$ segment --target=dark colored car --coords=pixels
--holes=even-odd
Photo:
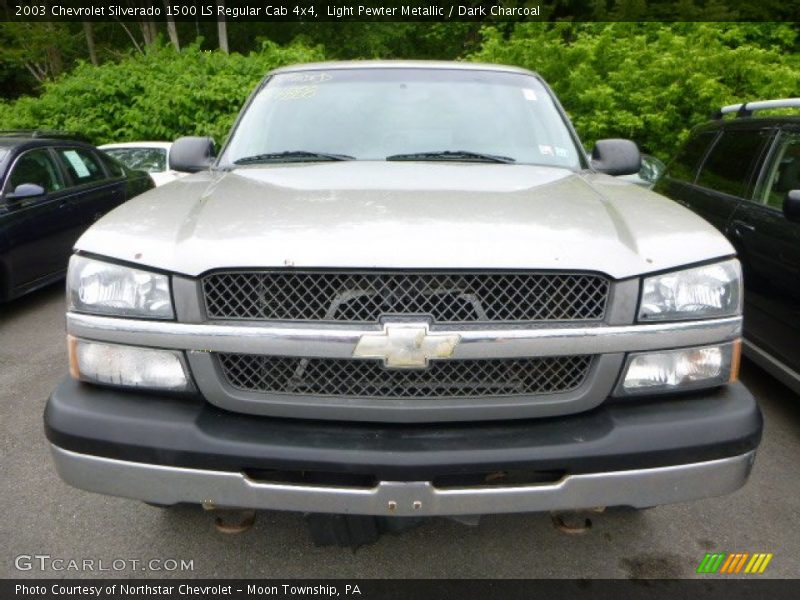
[[[65,136],[41,137],[35,133],[22,132],[0,135],[0,301],[6,301],[48,284],[64,276],[74,243],[86,228],[107,212],[134,196],[155,186],[147,173],[131,170],[87,143]]]
[[[696,128],[656,187],[657,191],[690,208],[708,220],[727,236],[736,248],[744,269],[745,293],[745,354],[795,390],[800,392],[800,226],[800,116],[754,117],[758,110],[794,107],[800,109],[800,98],[749,103],[724,107],[712,121]],[[733,113],[737,116],[732,119],[724,116]]]

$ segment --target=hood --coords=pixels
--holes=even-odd
[[[595,271],[622,278],[733,254],[734,250],[718,231],[688,210],[652,192],[608,176],[538,166],[472,163],[346,162],[302,163],[246,167],[227,172],[208,172],[186,177],[148,192],[115,209],[90,228],[77,243],[76,249],[192,276],[217,268],[284,267],[531,269]]]

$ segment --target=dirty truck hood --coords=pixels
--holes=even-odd
[[[178,180],[133,199],[105,216],[79,239],[76,249],[193,276],[215,268],[248,267],[346,267],[588,270],[622,278],[732,254],[734,250],[714,228],[684,208],[640,187],[603,175],[581,174],[558,168],[499,164],[372,162],[355,161],[246,167],[229,172],[206,172]]]

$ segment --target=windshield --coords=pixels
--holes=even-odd
[[[127,148],[105,149],[106,153],[124,164],[128,167],[134,170],[141,170],[150,173],[162,172],[166,170],[167,154],[166,150],[161,148],[145,147],[139,148]]]
[[[523,74],[476,70],[372,68],[298,72],[274,75],[257,94],[241,119],[221,160],[222,164],[265,162],[294,162],[303,152],[304,161],[315,160],[312,154],[338,155],[359,160],[423,160],[492,161],[509,162],[579,168],[580,159],[568,129],[546,89],[535,77]]]

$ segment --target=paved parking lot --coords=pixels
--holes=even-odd
[[[765,435],[750,482],[732,496],[652,509],[641,513],[610,513],[591,515],[592,527],[585,535],[567,535],[554,528],[548,514],[485,517],[476,528],[437,518],[401,535],[386,535],[377,544],[357,550],[313,547],[299,515],[270,512],[259,513],[254,527],[242,535],[228,536],[216,533],[211,517],[198,508],[164,511],[135,502],[85,493],[63,485],[52,469],[40,419],[48,393],[66,372],[62,286],[56,285],[0,308],[0,494],[3,510],[0,525],[0,577],[82,575],[73,571],[17,571],[14,558],[20,555],[49,555],[54,558],[103,561],[106,568],[119,559],[127,561],[126,571],[85,572],[85,576],[107,575],[282,578],[287,577],[571,577],[690,577],[706,551],[775,553],[765,576],[798,577],[800,566],[800,399],[747,361],[743,368],[743,378],[759,399],[765,416]],[[193,560],[192,572],[130,571],[130,560]]]

